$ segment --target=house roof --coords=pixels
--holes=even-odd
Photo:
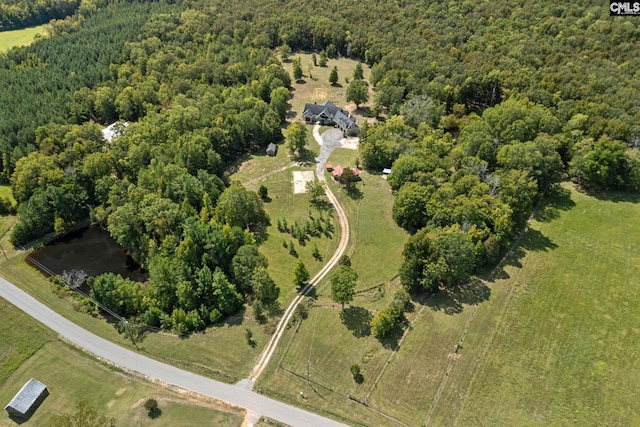
[[[129,122],[124,122],[118,121],[108,126],[101,131],[103,137],[107,142],[111,142],[115,139],[121,135],[124,130],[129,124]]]
[[[273,152],[277,151],[277,147],[274,143],[270,143],[270,145],[269,143],[266,150],[269,151],[275,151]]]
[[[334,117],[334,121],[341,130],[345,131],[353,127],[358,127],[355,119],[346,115],[342,110],[336,112]]]
[[[343,173],[345,168],[340,165],[336,165],[331,172],[333,177],[338,177],[342,175]],[[356,168],[350,168],[354,175],[357,176],[360,174],[360,170]]]
[[[317,116],[324,115],[328,117],[333,117],[341,109],[334,104],[330,101],[326,101],[321,104],[315,104],[306,103],[303,112],[303,117],[310,116]]]
[[[16,412],[24,415],[28,413],[31,408],[34,404],[46,390],[46,386],[38,380],[31,378],[12,399],[5,409],[11,408]]]

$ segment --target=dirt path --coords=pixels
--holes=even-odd
[[[297,307],[307,294],[334,268],[345,251],[349,240],[349,224],[345,212],[335,196],[331,191],[328,186],[325,186],[327,196],[329,200],[334,206],[337,215],[340,228],[340,240],[337,248],[333,255],[318,273],[313,277],[309,283],[294,300],[290,303],[278,325],[274,334],[260,356],[248,379],[253,383],[258,379],[268,364],[287,326]],[[322,156],[318,159],[316,175],[320,181],[326,181],[324,175],[324,165],[330,153],[328,149],[330,144],[323,144],[322,138],[319,133],[319,126],[315,125],[313,134],[315,139],[322,148]],[[340,145],[336,145],[330,149],[335,148]]]

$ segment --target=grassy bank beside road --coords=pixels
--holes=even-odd
[[[52,415],[73,413],[77,400],[82,399],[106,416],[115,418],[116,425],[139,426],[166,425],[195,426],[206,425],[239,426],[242,422],[244,412],[209,401],[199,401],[190,396],[177,394],[113,368],[58,340],[51,331],[4,300],[0,298],[0,329],[2,337],[0,341],[0,401],[6,404],[31,377],[37,378],[47,386],[50,393],[31,418],[24,422],[23,426],[39,426],[47,424]],[[143,406],[145,401],[152,397],[158,400],[160,411],[156,419],[150,418]],[[16,426],[15,422],[4,413],[0,418],[0,426]]]

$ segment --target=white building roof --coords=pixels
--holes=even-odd
[[[46,390],[46,386],[38,380],[31,378],[20,390],[13,398],[9,404],[4,409],[12,408],[14,411],[24,415],[28,413],[32,406]]]

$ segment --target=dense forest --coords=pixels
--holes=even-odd
[[[2,0],[0,3],[0,31],[4,31],[18,29],[43,24],[55,19],[62,19],[74,13],[80,4],[80,0],[40,0],[36,1],[16,0]]]
[[[264,295],[264,305],[272,302],[277,290],[264,269],[266,262],[256,249],[267,221],[258,196],[226,181],[225,165],[242,155],[282,139],[280,127],[286,115],[290,78],[272,52],[280,46],[318,52],[327,57],[349,56],[370,64],[374,97],[371,112],[380,122],[362,128],[360,154],[363,165],[374,172],[392,166],[389,182],[396,195],[393,215],[398,224],[411,233],[400,274],[403,285],[412,291],[462,283],[482,265],[495,263],[524,223],[537,201],[566,175],[588,190],[639,190],[640,84],[637,78],[640,60],[634,50],[640,31],[634,18],[611,17],[602,2],[558,5],[552,1],[524,2],[332,1],[319,6],[302,2],[267,0],[260,2],[193,0],[175,4],[127,2],[104,5],[82,3],[74,17],[51,23],[52,37],[0,56],[0,94],[11,109],[3,109],[0,124],[1,177],[12,184],[21,217],[12,238],[19,245],[47,232],[63,233],[72,223],[90,215],[149,269],[150,279],[144,286],[110,275],[92,280],[94,296],[122,315],[139,317],[147,323],[184,332],[203,328],[238,308],[244,295]],[[122,120],[115,140],[104,141],[99,126]]]

